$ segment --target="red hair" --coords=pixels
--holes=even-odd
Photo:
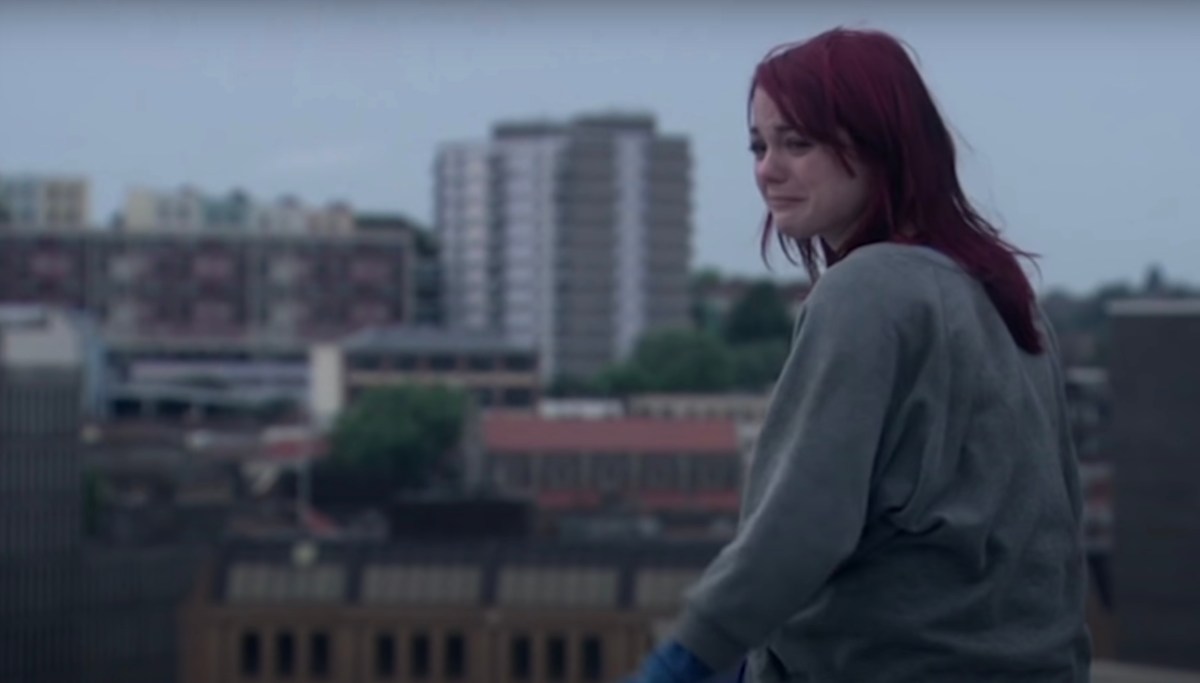
[[[851,153],[873,178],[866,210],[850,239],[837,251],[810,241],[776,236],[790,259],[794,246],[814,282],[819,275],[821,263],[831,265],[862,245],[885,241],[924,245],[948,255],[982,284],[1018,346],[1034,354],[1044,348],[1034,320],[1035,293],[1018,260],[1034,257],[1003,240],[998,230],[975,210],[966,197],[957,175],[955,143],[910,55],[900,40],[880,31],[835,28],[806,41],[774,49],[755,69],[750,95],[759,87],[774,101],[789,124],[814,141],[832,149],[852,173],[848,158]],[[764,256],[774,229],[768,214],[761,237]]]

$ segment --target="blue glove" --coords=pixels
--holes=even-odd
[[[644,661],[640,670],[634,675],[626,679],[624,683],[700,683],[712,677],[714,672],[710,667],[676,641],[668,641],[653,651]]]

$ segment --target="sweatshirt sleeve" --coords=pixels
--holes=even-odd
[[[715,670],[725,670],[802,609],[856,547],[865,523],[873,469],[898,378],[900,347],[895,321],[900,302],[872,272],[854,274],[849,261],[826,272],[801,309],[790,355],[780,375],[749,474],[743,518],[736,537],[719,553],[686,597],[684,609],[675,630],[674,638]]]

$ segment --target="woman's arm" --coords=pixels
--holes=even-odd
[[[894,322],[903,310],[903,287],[880,291],[894,276],[888,276],[890,264],[865,259],[852,268],[853,258],[827,273],[805,304],[790,355],[781,374],[747,482],[745,515],[736,538],[719,554],[690,593],[673,641],[715,671],[725,670],[801,610],[856,548],[865,522],[872,479],[901,369],[900,339]]]

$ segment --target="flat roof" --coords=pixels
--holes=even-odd
[[[344,339],[342,344],[345,351],[405,351],[410,352],[497,353],[535,354],[535,348],[506,341],[494,334],[477,333],[438,327],[397,325],[365,329]]]
[[[484,449],[493,454],[510,453],[649,453],[735,456],[740,453],[736,425],[732,419],[678,419],[639,417],[546,419],[539,416],[517,413],[489,412],[483,418]]]
[[[1116,300],[1109,303],[1108,308],[1108,314],[1115,316],[1200,316],[1200,297],[1188,298],[1148,298]]]

